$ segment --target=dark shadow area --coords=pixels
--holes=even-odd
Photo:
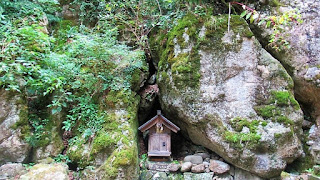
[[[78,169],[78,164],[74,162],[69,162],[71,163],[67,163],[67,164],[69,168],[69,170],[73,171],[77,171]]]

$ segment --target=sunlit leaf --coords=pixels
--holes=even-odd
[[[240,17],[242,17],[246,16],[247,12],[248,11],[243,11],[240,15]]]

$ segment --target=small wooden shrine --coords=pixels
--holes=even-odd
[[[148,149],[148,157],[170,157],[171,153],[171,131],[175,132],[176,133],[181,129],[178,127],[162,115],[160,110],[157,110],[157,115],[138,128],[141,132],[145,132],[145,131],[149,130]]]

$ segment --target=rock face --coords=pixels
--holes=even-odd
[[[240,179],[247,180],[263,180],[263,179],[248,172],[240,169],[239,168],[235,168],[234,178],[235,180],[239,179],[240,180]]]
[[[303,119],[302,112],[292,93],[293,81],[279,62],[263,49],[250,30],[246,22],[238,16],[231,16],[231,32],[227,32],[227,16],[205,17],[200,18],[192,15],[186,15],[179,23],[167,36],[153,36],[150,44],[157,44],[154,42],[167,42],[158,46],[162,47],[159,53],[160,61],[157,81],[160,89],[160,100],[161,106],[166,115],[171,118],[194,143],[199,144],[217,153],[227,161],[236,166],[266,178],[278,176],[286,166],[302,154],[302,149],[297,134],[301,132],[301,124]]]
[[[311,154],[315,163],[318,164],[320,164],[320,128],[318,126],[314,125],[313,125],[310,130],[309,133],[308,141],[307,143],[310,147]]]
[[[269,3],[261,4],[257,1],[256,8],[261,15],[269,14],[281,16],[284,13],[296,9],[300,12],[303,23],[295,25],[286,30],[284,37],[290,44],[290,48],[279,52],[274,49],[270,48],[268,50],[273,53],[275,57],[285,65],[287,69],[292,75],[296,87],[294,88],[297,100],[304,104],[308,105],[307,109],[315,119],[320,117],[320,71],[319,67],[320,63],[320,48],[319,44],[320,40],[320,32],[319,28],[320,24],[320,0],[293,0],[289,1],[283,0],[279,0],[277,5],[273,5]],[[265,26],[254,26],[252,28],[260,41],[267,47],[269,36],[271,31],[265,28]]]
[[[141,98],[139,108],[139,120],[142,122],[146,121],[145,120],[148,116],[151,110],[154,106],[156,101],[156,97],[158,96],[159,90],[158,85],[156,84],[152,85],[147,85],[140,93]]]
[[[27,125],[28,121],[25,116],[27,109],[24,101],[17,95],[11,94],[7,91],[0,89],[0,165],[4,164],[7,162],[17,162],[19,163],[24,162],[28,155],[31,148],[29,144],[23,140],[22,136],[24,131],[28,131],[29,126]]]
[[[68,174],[68,166],[64,164],[38,164],[34,166],[33,166],[28,173],[25,174],[20,177],[21,180],[54,180],[52,179],[61,180],[67,180],[69,179]]]

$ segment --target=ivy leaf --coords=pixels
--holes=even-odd
[[[244,17],[247,13],[247,11],[243,11],[240,15],[240,17]]]

